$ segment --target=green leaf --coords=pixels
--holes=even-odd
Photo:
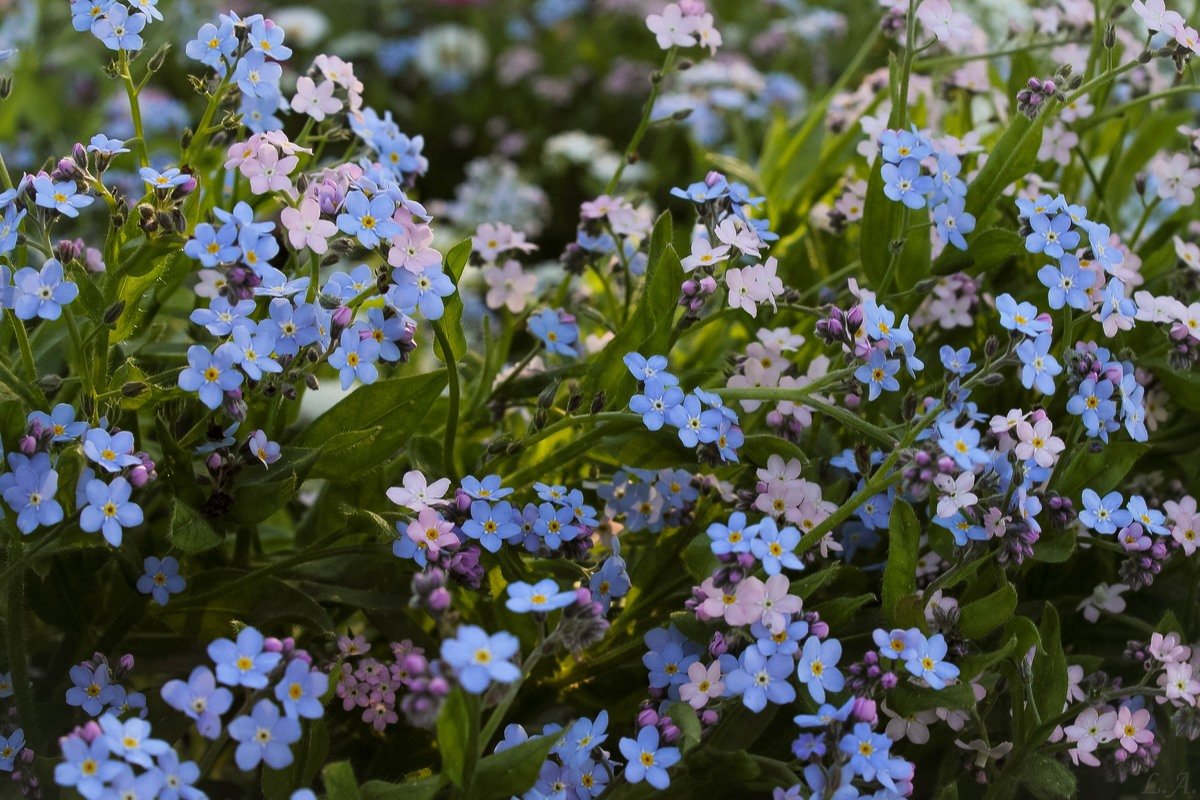
[[[636,351],[646,356],[665,355],[670,341],[683,273],[680,260],[671,244],[673,231],[670,213],[664,212],[658,219],[652,232],[646,274],[639,298],[628,320],[595,358],[584,382],[585,403],[599,390],[606,392],[609,403],[622,407],[632,394],[635,383],[622,361],[627,353]]]
[[[417,375],[392,378],[359,387],[311,423],[296,437],[294,444],[301,447],[319,448],[333,441],[346,442],[345,437],[380,426],[382,430],[368,446],[340,448],[335,454],[321,456],[311,471],[311,477],[346,482],[361,480],[362,474],[391,460],[413,434],[418,431],[435,398],[441,393],[447,382],[445,369]]]
[[[446,784],[445,776],[435,775],[429,777],[398,783],[391,783],[375,780],[367,782],[360,787],[361,797],[365,800],[433,800]]]
[[[1055,800],[1059,798],[1072,798],[1076,796],[1077,786],[1074,774],[1059,761],[1045,754],[1035,752],[1023,764],[1018,776],[1019,779],[1031,793],[1042,800]]]
[[[968,237],[968,249],[964,251],[953,247],[947,247],[934,263],[933,270],[935,274],[944,275],[960,271],[987,272],[999,269],[1025,256],[1027,252],[1024,241],[1016,232],[1008,228],[993,227]]]
[[[439,321],[448,340],[454,361],[460,361],[467,351],[467,342],[462,320],[464,308],[459,287],[463,271],[469,259],[472,249],[472,239],[465,239],[454,246],[446,254],[444,264],[445,271],[455,285],[456,290],[444,303],[444,313]],[[439,347],[434,349],[440,360],[445,361]]]
[[[532,738],[516,746],[483,758],[477,767],[469,800],[506,800],[515,795],[520,795],[529,790],[537,780],[540,770],[550,752],[564,732],[551,735]]]
[[[1103,447],[1099,453],[1093,453],[1085,446],[1078,448],[1076,456],[1062,472],[1054,477],[1054,488],[1063,495],[1077,502],[1084,488],[1090,488],[1102,495],[1117,487],[1139,458],[1150,448],[1146,443],[1128,441],[1111,443]]]
[[[936,708],[961,709],[973,709],[977,702],[969,683],[962,682],[957,684],[949,685],[940,690],[908,684],[901,684],[887,694],[888,706],[902,716],[907,716],[925,710]]]
[[[900,204],[892,201],[884,193],[884,180],[881,172],[884,160],[877,156],[871,171],[864,203],[862,223],[860,227],[860,258],[864,272],[872,286],[878,285],[886,272],[891,258],[891,239],[896,234],[901,215]]]
[[[1056,115],[1044,112],[1033,120],[1020,113],[1014,114],[1004,132],[989,154],[988,159],[968,187],[966,210],[980,220],[1007,187],[1030,171],[1036,163],[1036,156],[1047,119]]]
[[[667,708],[666,714],[679,729],[682,735],[681,751],[686,752],[699,743],[702,733],[702,727],[696,711],[690,704],[680,701],[672,702]]]
[[[916,572],[920,535],[920,524],[914,511],[908,503],[899,500],[894,503],[889,520],[888,550],[882,585],[882,602],[885,618],[891,623],[895,622],[896,607],[900,599],[916,592]]]
[[[326,800],[362,800],[362,796],[359,790],[352,766],[349,761],[338,761],[326,765],[322,771],[322,777],[326,793]]]
[[[301,740],[293,747],[293,762],[281,770],[264,769],[262,773],[262,789],[265,800],[287,800],[295,790],[309,786],[325,761],[329,746],[329,734],[325,720],[318,719],[304,722]]]
[[[1053,605],[1046,602],[1039,631],[1041,643],[1033,659],[1033,697],[1043,720],[1062,712],[1066,700],[1068,688],[1068,669],[1061,639],[1061,628],[1058,614]]]
[[[961,610],[961,632],[967,639],[977,639],[985,636],[1001,626],[1011,617],[1016,607],[1018,598],[1016,590],[1011,583],[1006,581],[1003,586],[985,597],[967,604]]]
[[[185,555],[194,555],[218,547],[223,540],[193,508],[179,498],[175,497],[168,536],[170,543]]]
[[[464,690],[459,686],[450,693],[439,714],[436,726],[438,748],[442,759],[442,774],[457,786],[461,786],[463,782],[468,750],[474,743],[470,742],[472,725],[471,712]]]

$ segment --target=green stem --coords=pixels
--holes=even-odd
[[[432,321],[431,325],[447,368],[449,399],[444,436],[443,459],[443,467],[453,479],[458,473],[455,464],[455,452],[456,436],[459,423],[460,389],[457,364],[448,339],[439,321]]]
[[[27,377],[33,384],[37,384],[39,379],[28,334],[23,322],[13,312],[10,317],[18,343],[22,361]]]
[[[135,135],[135,147],[141,168],[149,167],[148,147],[146,142],[138,95],[138,88],[133,80],[130,69],[130,63],[127,50],[119,50],[118,62],[121,76],[128,99]]]
[[[505,716],[515,699],[521,686],[545,653],[548,640],[543,640],[532,652],[523,665],[521,679],[510,684],[502,697],[490,714],[487,723],[479,735],[478,746],[486,749],[489,743],[503,721]],[[478,714],[476,714],[476,724],[478,724]]]
[[[25,568],[18,568],[11,577],[6,608],[6,646],[18,719],[24,729],[27,741],[35,748],[41,745],[40,732],[32,692],[32,683],[29,672],[26,648],[29,634],[26,628],[25,587]],[[23,544],[20,532],[9,518],[4,523],[10,535],[7,561],[20,563]]]
[[[89,360],[89,353],[82,338],[75,315],[71,307],[67,305],[64,309],[64,314],[79,364],[79,374],[83,387],[84,394],[88,399],[89,405],[94,406],[95,394]]]
[[[673,67],[678,49],[673,45],[667,52],[661,70],[652,79],[652,87],[651,92],[644,106],[639,124],[630,141],[617,168],[605,188],[604,194],[610,195],[614,192],[625,169],[629,163],[648,128],[653,107],[661,90],[662,84]]]

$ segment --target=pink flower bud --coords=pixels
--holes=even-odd
[[[284,643],[275,637],[265,637],[263,647],[264,651],[269,652],[281,653],[284,649]]]
[[[451,606],[452,600],[451,592],[445,587],[439,587],[431,592],[428,598],[428,603],[429,607],[432,611],[439,612],[445,611]]]
[[[861,697],[855,697],[852,709],[852,715],[859,721],[873,724],[878,720],[876,703],[872,699]]]
[[[19,446],[20,451],[27,456],[31,456],[36,452],[37,444],[37,439],[31,435],[25,435],[20,439]]]
[[[350,325],[353,318],[353,312],[348,306],[342,305],[337,308],[333,311],[332,318],[333,325],[339,328],[344,328]]]
[[[657,713],[653,708],[648,708],[642,710],[637,716],[636,721],[638,728],[657,725],[659,718]]]

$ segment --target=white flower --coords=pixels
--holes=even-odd
[[[938,474],[934,479],[935,487],[943,494],[939,497],[937,509],[937,516],[943,518],[952,518],[961,508],[968,508],[978,502],[978,497],[971,491],[975,481],[975,475],[970,471],[962,473],[955,478],[948,474]]]
[[[691,47],[698,43],[695,34],[699,27],[699,17],[684,16],[678,4],[670,3],[663,10],[661,15],[651,14],[646,17],[647,28],[656,35],[656,40],[660,48],[666,50],[674,46]]]
[[[1110,585],[1105,583],[1099,583],[1089,597],[1085,598],[1077,607],[1088,621],[1094,623],[1099,620],[1101,610],[1114,614],[1123,612],[1126,607],[1126,601],[1120,595],[1131,587],[1120,583]]]
[[[449,478],[441,478],[429,484],[424,474],[417,470],[410,470],[402,478],[403,487],[390,487],[386,493],[388,499],[397,504],[418,512],[424,508],[444,504],[449,501],[442,499],[450,486]]]

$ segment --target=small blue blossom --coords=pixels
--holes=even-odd
[[[102,133],[98,133],[91,138],[86,148],[86,152],[95,153],[104,157],[111,157],[116,155],[130,152],[129,148],[125,148],[125,142],[119,139],[111,138]]]
[[[782,654],[765,656],[755,646],[744,649],[738,661],[738,666],[725,677],[727,696],[741,696],[743,704],[750,710],[757,713],[763,710],[768,702],[782,706],[795,700],[797,694],[789,681],[794,661],[790,656]]]
[[[388,292],[388,301],[396,308],[406,314],[418,309],[427,320],[436,321],[444,315],[444,298],[454,294],[455,288],[453,281],[443,271],[440,265],[434,265],[416,274],[406,270],[396,270],[396,281]]]
[[[1061,257],[1058,267],[1047,265],[1038,270],[1039,281],[1049,289],[1048,298],[1049,306],[1053,309],[1060,309],[1065,305],[1084,311],[1091,309],[1091,300],[1086,290],[1094,284],[1096,275],[1089,270],[1083,269],[1074,255],[1066,254]]]
[[[1050,354],[1051,338],[1050,333],[1042,333],[1031,339],[1027,339],[1019,343],[1016,349],[1016,353],[1022,364],[1021,377],[1022,385],[1028,389],[1036,388],[1040,392],[1047,395],[1053,394],[1055,390],[1054,377],[1062,373],[1062,368],[1054,356]]]
[[[138,173],[144,182],[157,191],[167,191],[183,185],[192,179],[191,175],[181,172],[180,168],[170,168],[161,172],[150,167],[142,167]]]
[[[640,382],[647,382],[654,378],[658,378],[664,386],[678,386],[679,380],[667,371],[669,364],[666,356],[654,355],[647,358],[636,352],[630,352],[623,357],[623,361],[633,376]]]
[[[1050,331],[1051,325],[1048,319],[1040,318],[1037,309],[1032,303],[1016,301],[1010,294],[1005,293],[996,297],[996,308],[1000,315],[1000,322],[1003,327],[1009,330],[1014,330],[1029,336],[1033,336]]]
[[[719,429],[723,416],[719,410],[702,408],[700,398],[694,393],[686,396],[683,401],[668,411],[667,420],[673,427],[677,428],[680,441],[687,447],[691,448],[701,444],[708,444],[716,441],[719,435]]]
[[[217,70],[218,74],[224,75],[226,69],[225,62],[231,61],[236,50],[238,43],[233,23],[227,19],[221,19],[219,27],[212,23],[205,23],[199,29],[195,38],[186,44],[185,51],[187,56]]]
[[[884,131],[880,134],[879,141],[884,161],[890,164],[899,164],[908,159],[923,160],[933,153],[932,144],[915,130],[889,130]]]
[[[308,663],[297,657],[289,662],[284,674],[275,688],[275,696],[288,717],[314,719],[322,717],[324,712],[322,699],[328,688],[329,676],[324,673],[310,667]]]
[[[519,581],[508,584],[507,591],[509,598],[505,604],[508,609],[516,613],[545,613],[566,607],[575,603],[577,598],[573,591],[560,591],[556,582],[550,578],[546,578],[533,585]]]
[[[279,82],[282,75],[282,67],[278,64],[267,60],[260,51],[251,51],[240,58],[235,69],[233,78],[245,96],[260,98],[275,98],[279,92]]]
[[[144,574],[138,578],[137,587],[139,592],[150,595],[158,605],[165,606],[171,594],[182,592],[186,586],[186,581],[178,574],[179,566],[177,559],[171,555],[161,559],[151,556],[144,560]]]
[[[99,531],[111,546],[117,547],[121,545],[124,529],[143,524],[143,513],[140,506],[130,501],[132,486],[124,477],[116,476],[110,485],[96,478],[87,483],[85,491],[88,505],[81,510],[80,527],[84,532],[93,533]]]
[[[91,26],[91,33],[111,50],[137,51],[143,48],[144,42],[140,34],[148,21],[146,16],[140,13],[130,13],[126,7],[120,4],[113,4],[102,16],[95,19]]]
[[[956,375],[964,376],[973,370],[975,366],[971,361],[972,354],[970,348],[964,347],[957,350],[948,345],[943,345],[940,349],[939,354],[940,360],[944,368],[949,372]]]
[[[134,437],[131,431],[119,431],[111,434],[102,428],[92,428],[84,435],[83,450],[88,459],[111,473],[119,472],[125,468],[138,465],[142,462],[134,453]]]
[[[943,635],[938,633],[912,646],[912,650],[905,663],[905,668],[913,675],[926,681],[933,689],[938,690],[945,688],[947,682],[957,677],[960,671],[957,667],[944,661],[948,649]]]
[[[1131,495],[1126,508],[1133,522],[1139,523],[1146,531],[1159,535],[1167,535],[1171,533],[1165,525],[1166,519],[1162,511],[1149,508],[1145,499],[1139,495]]]
[[[1099,381],[1089,378],[1081,382],[1074,395],[1068,400],[1066,408],[1069,413],[1081,417],[1088,435],[1107,441],[1109,431],[1118,427],[1115,421],[1117,409],[1116,402],[1111,398],[1115,389],[1113,382],[1104,378]]]
[[[19,270],[13,275],[15,287],[13,310],[18,319],[29,320],[36,317],[48,320],[57,320],[61,315],[63,306],[70,304],[79,294],[78,286],[65,278],[63,266],[57,259],[52,258],[47,260],[38,271],[28,266]]]
[[[933,191],[934,187],[933,179],[926,175],[922,174],[920,162],[914,158],[906,158],[898,164],[886,163],[882,166],[882,175],[884,182],[884,194],[891,200],[901,202],[910,209],[920,209],[926,205],[926,195]]]
[[[707,534],[711,541],[710,548],[715,555],[721,556],[730,554],[747,553],[751,552],[752,544],[758,533],[759,525],[748,525],[746,515],[739,511],[732,514],[726,523],[715,522],[710,524],[707,530]]]
[[[176,679],[169,681],[162,687],[161,694],[166,703],[195,721],[197,729],[204,738],[214,740],[219,736],[221,728],[221,716],[232,706],[233,696],[228,689],[216,686],[216,680],[211,670],[204,666],[196,666],[186,682]]]
[[[1060,213],[1051,217],[1043,213],[1032,215],[1029,221],[1031,231],[1025,240],[1026,249],[1031,253],[1043,253],[1052,258],[1061,259],[1066,251],[1074,250],[1078,246],[1080,239],[1079,234],[1071,229],[1072,223],[1070,216]]]
[[[528,319],[529,331],[540,340],[549,352],[569,357],[577,357],[576,346],[579,335],[578,325],[572,320],[568,321],[564,319],[561,313],[552,309],[542,309]]]
[[[56,785],[75,788],[86,800],[98,800],[111,782],[128,769],[127,765],[111,758],[110,748],[105,737],[98,736],[90,743],[77,735],[68,735],[59,740],[64,760],[55,766],[54,777]]]
[[[122,721],[110,713],[99,718],[100,730],[112,754],[122,758],[128,763],[147,768],[152,766],[152,759],[170,749],[170,745],[166,742],[151,737],[151,724],[145,720],[136,717]]]
[[[252,327],[256,324],[249,318],[256,311],[256,303],[251,299],[240,300],[235,304],[231,304],[225,296],[220,295],[212,299],[208,308],[195,309],[188,318],[193,322],[204,327],[215,336],[221,337],[230,335],[236,327]]]
[[[642,416],[644,425],[651,431],[660,430],[666,422],[667,414],[683,401],[684,394],[681,388],[676,385],[668,386],[664,384],[662,375],[646,378],[643,393],[634,395],[630,400],[630,410]]]
[[[670,779],[667,769],[677,763],[681,759],[680,749],[673,747],[660,747],[660,733],[654,725],[647,725],[639,731],[636,739],[622,738],[619,743],[619,750],[627,760],[624,775],[627,782],[634,784],[645,781],[656,789],[665,790],[670,784]]]
[[[197,392],[202,403],[207,407],[214,410],[221,406],[225,392],[235,389],[241,385],[244,376],[233,367],[238,353],[235,347],[227,344],[219,345],[211,354],[203,345],[191,345],[187,352],[188,367],[181,372],[177,380],[178,386],[186,392]]]
[[[93,668],[83,664],[72,667],[69,673],[73,686],[67,690],[65,698],[68,705],[78,707],[91,716],[99,716],[106,705],[111,702],[114,691],[107,664],[102,663]]]
[[[455,637],[443,640],[440,651],[443,661],[453,670],[464,690],[472,694],[482,694],[492,682],[510,684],[521,676],[521,670],[509,660],[519,652],[519,640],[510,633],[500,632],[490,635],[480,627],[471,625],[460,625]]]
[[[1133,520],[1133,515],[1123,507],[1124,502],[1121,493],[1113,490],[1102,498],[1093,489],[1085,488],[1082,493],[1084,509],[1078,513],[1079,521],[1093,531],[1103,534],[1114,534],[1117,530],[1130,524]]]
[[[760,562],[768,575],[776,575],[784,568],[800,571],[805,567],[794,552],[802,537],[798,529],[789,525],[779,529],[773,518],[765,517],[757,526],[757,536],[751,540],[751,552]]]
[[[300,739],[301,727],[298,719],[282,715],[276,705],[267,699],[261,699],[254,706],[250,715],[241,715],[232,720],[228,727],[229,737],[238,743],[235,753],[235,761],[239,769],[245,772],[251,771],[261,762],[274,769],[281,769],[291,764],[294,757],[289,747]]]
[[[826,692],[840,692],[844,686],[844,677],[836,667],[842,653],[841,642],[832,638],[822,641],[817,636],[810,636],[804,643],[797,671],[798,680],[806,686],[813,699],[820,704],[825,702]]]
[[[241,258],[241,249],[238,245],[238,231],[234,226],[226,225],[217,228],[208,223],[200,223],[196,227],[191,238],[184,245],[183,252],[206,268],[213,268],[220,264],[233,264]],[[196,320],[194,311],[192,320],[204,324]]]
[[[511,495],[514,490],[503,486],[499,475],[491,474],[486,476],[481,480],[472,475],[465,476],[461,482],[461,490],[474,500],[497,500]]]
[[[40,526],[54,525],[63,520],[64,515],[62,507],[55,498],[59,473],[50,467],[48,459],[35,458],[14,468],[10,479],[4,481],[3,498],[17,515],[17,528],[27,536]]]
[[[974,231],[976,224],[976,218],[965,210],[965,202],[962,197],[952,196],[947,201],[936,206],[933,210],[933,217],[937,233],[941,240],[961,250],[966,250],[968,246],[964,236]]]
[[[391,238],[401,232],[400,226],[393,219],[396,209],[395,203],[388,195],[380,194],[370,199],[360,190],[353,190],[346,196],[343,206],[343,211],[338,216],[336,222],[339,230],[349,235],[357,237],[360,243],[368,249],[378,246],[382,240]]]
[[[275,668],[281,658],[280,652],[264,651],[265,639],[259,631],[251,627],[247,627],[240,631],[235,642],[225,638],[220,638],[212,642],[206,650],[216,666],[216,675],[219,681],[229,686],[245,686],[252,689],[260,689],[266,687],[268,682],[268,673]]]
[[[12,772],[16,760],[20,755],[25,745],[24,731],[20,728],[16,728],[9,736],[0,735],[0,772]]]
[[[463,522],[462,531],[471,538],[479,540],[482,547],[489,552],[496,553],[503,542],[519,541],[521,533],[519,525],[513,521],[514,512],[510,503],[503,501],[493,504],[483,500],[473,500],[470,508],[471,518]]]
[[[882,391],[898,391],[900,387],[899,381],[894,377],[901,367],[898,359],[888,359],[883,349],[873,348],[865,364],[860,365],[855,371],[854,377],[868,386],[868,400],[874,400],[878,398]]]
[[[85,434],[88,429],[88,423],[83,420],[76,421],[76,411],[70,404],[60,403],[55,406],[49,414],[40,411],[36,411],[29,414],[27,421],[31,428],[36,424],[40,429],[43,435],[47,432],[51,434],[51,442],[60,443],[75,440]]]
[[[378,359],[379,347],[373,338],[362,338],[357,327],[342,331],[339,347],[328,357],[328,364],[338,370],[343,391],[348,390],[356,378],[364,384],[373,384],[378,378],[378,370],[374,362]]]

